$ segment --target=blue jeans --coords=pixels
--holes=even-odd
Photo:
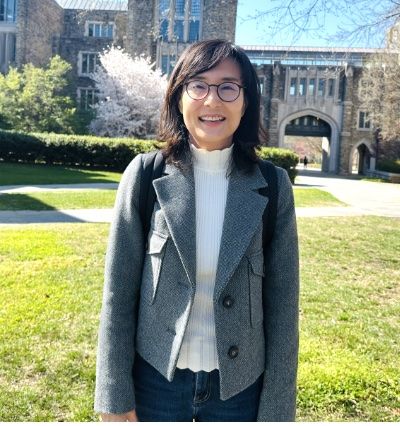
[[[261,375],[257,381],[243,391],[225,401],[220,399],[219,370],[208,372],[202,371],[195,373],[188,369],[176,369],[173,381],[170,382],[140,356],[136,353],[134,369],[134,375],[136,406],[136,411],[139,421],[162,421],[167,422],[194,421],[256,421],[263,376]]]

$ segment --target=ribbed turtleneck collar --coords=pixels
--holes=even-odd
[[[190,147],[192,155],[194,167],[210,171],[226,171],[230,165],[231,161],[233,148],[233,144],[230,146],[221,150],[217,150],[209,151],[208,150],[195,147],[191,142]]]

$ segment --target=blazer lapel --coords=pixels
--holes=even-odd
[[[166,164],[164,174],[161,178],[153,180],[153,184],[157,195],[157,199],[164,213],[166,222],[189,280],[194,287],[196,279],[196,236],[195,201],[195,193],[194,176],[192,168],[184,173],[176,167],[170,164]]]
[[[243,257],[258,227],[262,221],[262,216],[265,208],[268,202],[268,198],[259,194],[257,189],[268,186],[259,168],[255,167],[254,171],[250,174],[245,174],[234,169],[230,177],[228,189],[224,221],[218,263],[214,295],[215,300],[217,301],[223,289],[233,274],[239,263]]]

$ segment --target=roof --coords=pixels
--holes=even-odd
[[[95,10],[101,10],[124,11],[128,11],[128,0],[56,0],[59,5],[65,9]]]
[[[354,47],[356,48],[346,47],[316,47],[294,46],[284,46],[262,45],[240,45],[240,47],[247,51],[270,51],[287,52],[313,52],[333,54],[336,53],[377,53],[383,50],[379,48],[362,48]]]
[[[372,48],[326,47],[281,46],[261,45],[241,45],[252,62],[258,65],[271,64],[279,62],[285,65],[302,66],[344,66],[348,64],[359,67],[364,65],[366,56],[384,51],[384,49]]]

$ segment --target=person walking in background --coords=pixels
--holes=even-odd
[[[305,169],[306,169],[308,164],[308,160],[307,156],[304,156],[303,163]]]
[[[166,143],[162,153],[165,164],[162,176],[152,180],[156,196],[148,234],[140,214],[140,190],[144,188],[143,168],[148,154],[136,156],[124,172],[118,191],[106,256],[104,296],[100,322],[97,360],[95,409],[105,421],[290,421],[295,419],[298,346],[298,309],[299,287],[298,241],[292,187],[286,171],[276,167],[277,187],[277,205],[274,231],[269,246],[263,246],[263,213],[271,201],[258,191],[272,184],[264,178],[256,151],[263,133],[260,122],[260,86],[254,68],[242,49],[224,40],[207,40],[190,45],[181,56],[170,78],[161,117],[159,139]]]

